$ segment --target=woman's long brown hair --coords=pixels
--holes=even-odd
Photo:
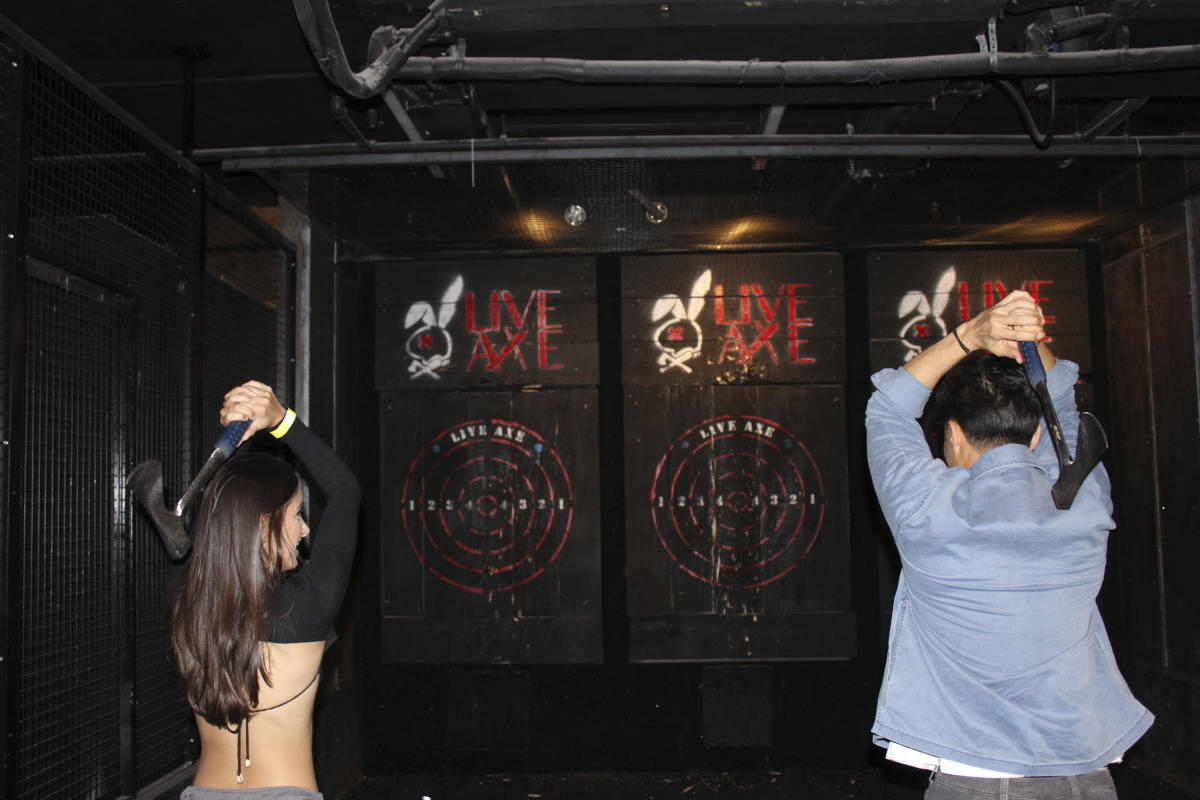
[[[270,685],[262,664],[260,644],[265,638],[265,619],[277,593],[281,576],[280,546],[284,507],[298,488],[298,479],[290,467],[276,459],[257,454],[233,458],[217,472],[205,493],[194,524],[195,540],[186,579],[171,606],[171,643],[189,703],[198,714],[213,725],[234,729],[258,703],[259,675]]]

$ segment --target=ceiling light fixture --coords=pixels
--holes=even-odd
[[[644,207],[647,219],[653,224],[660,224],[666,220],[668,216],[668,209],[665,203],[650,200],[638,190],[634,189],[630,189],[628,193]]]
[[[573,204],[568,206],[564,212],[564,220],[572,227],[577,227],[583,223],[587,218],[586,210],[580,205]]]

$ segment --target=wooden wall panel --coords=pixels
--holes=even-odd
[[[851,657],[855,650],[855,621],[850,602],[845,439],[845,307],[841,255],[826,253],[801,254],[698,254],[625,258],[622,263],[623,384],[625,388],[626,594],[630,626],[630,658],[634,661],[729,661]]]
[[[854,648],[854,620],[850,613],[849,540],[847,528],[844,394],[838,386],[763,386],[717,387],[671,386],[626,389],[627,460],[626,465],[627,597],[632,629],[632,660],[721,660],[850,657]]]
[[[591,388],[534,392],[384,393],[380,405],[382,451],[381,572],[384,660],[421,663],[585,663],[602,661],[600,618],[599,483],[597,464],[596,391]]]
[[[1120,585],[1122,628],[1135,656],[1160,664],[1163,656],[1163,625],[1160,600],[1159,549],[1154,452],[1145,297],[1143,292],[1141,256],[1136,254],[1104,267],[1107,319],[1111,408],[1119,410],[1105,426],[1110,438],[1110,450],[1104,459],[1114,484],[1114,517],[1118,526],[1110,538],[1108,575]]]
[[[377,269],[376,384],[380,391],[403,389],[447,389],[496,386],[597,384],[598,380],[595,281],[594,260],[586,258],[543,258],[518,260],[465,261],[387,265]]]
[[[1104,274],[1112,409],[1110,470],[1113,474],[1115,514],[1118,526],[1110,541],[1104,612],[1119,611],[1113,630],[1115,647],[1135,694],[1157,715],[1156,723],[1130,754],[1132,761],[1172,778],[1193,790],[1200,788],[1200,751],[1195,734],[1195,721],[1200,702],[1200,633],[1194,621],[1197,602],[1196,564],[1200,562],[1200,546],[1195,531],[1200,502],[1196,489],[1196,459],[1200,449],[1200,392],[1197,388],[1200,340],[1197,291],[1200,286],[1200,200],[1194,198],[1182,207],[1166,208],[1121,237],[1106,244]]]
[[[1196,625],[1198,600],[1195,574],[1200,561],[1200,539],[1196,534],[1196,521],[1200,516],[1200,496],[1195,485],[1200,475],[1200,424],[1195,376],[1197,367],[1190,279],[1186,238],[1179,235],[1146,252],[1144,265],[1147,307],[1147,334],[1150,345],[1150,383],[1153,397],[1155,450],[1159,480],[1158,501],[1162,541],[1164,612],[1167,633],[1168,663],[1172,670],[1200,677],[1200,625]]]
[[[833,382],[844,380],[844,309],[840,254],[811,254],[719,254],[631,257],[622,261],[623,376],[625,385]]]

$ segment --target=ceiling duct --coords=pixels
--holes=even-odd
[[[391,30],[397,40],[377,55],[368,66],[358,72],[353,71],[349,64],[327,0],[294,0],[295,12],[306,39],[323,72],[339,89],[356,98],[373,97],[388,87],[394,75],[434,32],[438,31],[445,22],[445,0],[435,0],[430,5],[427,15],[410,30]],[[372,43],[378,41],[373,34]]]

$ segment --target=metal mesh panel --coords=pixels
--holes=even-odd
[[[193,415],[196,396],[204,393],[205,427],[215,437],[215,403],[232,382],[254,377],[274,382],[282,396],[290,395],[292,337],[291,252],[232,199],[209,200],[206,227],[200,174],[151,141],[111,105],[50,65],[19,51],[31,82],[19,108],[28,135],[27,250],[39,258],[27,299],[29,319],[25,483],[21,572],[24,595],[18,616],[22,648],[17,777],[21,797],[115,797],[161,778],[188,760],[194,729],[167,649],[165,589],[169,564],[155,532],[143,514],[122,517],[131,507],[123,486],[125,466],[152,458],[162,461],[165,495],[177,498],[194,469]],[[208,271],[208,381],[195,386],[195,308],[201,258]],[[72,286],[92,286],[92,293],[64,290],[59,269],[70,271]],[[0,73],[0,127],[7,132],[5,80]],[[116,295],[128,295],[130,307],[113,316]],[[128,397],[112,393],[128,377]],[[199,250],[202,231],[210,244],[206,254]],[[134,420],[129,433],[119,420]]]
[[[119,779],[120,649],[120,625],[124,580],[124,543],[128,505],[124,498],[124,401],[122,386],[129,356],[123,328],[128,313],[112,295],[84,295],[32,277],[27,284],[26,395],[27,420],[23,494],[22,607],[18,773],[20,798],[74,797],[95,798],[115,795]]]
[[[211,201],[206,214],[204,312],[204,374],[201,416],[203,440],[199,443],[202,449],[219,436],[218,411],[225,391],[252,378],[270,384],[285,404],[291,399],[292,309],[290,255],[250,225]]]
[[[162,459],[167,494],[182,492],[190,465],[190,334],[188,265],[195,256],[199,181],[72,83],[44,64],[31,62],[32,82],[28,104],[31,158],[28,195],[30,247],[69,268],[114,283],[136,298],[138,309],[136,328],[138,379],[133,460]],[[166,654],[164,593],[168,563],[157,536],[143,514],[134,517],[134,710],[135,785],[144,785],[182,764],[192,732],[174,669]]]
[[[12,249],[6,236],[0,235],[0,441],[10,441],[11,431],[8,412],[11,375],[9,368],[10,338],[10,299],[9,294]],[[8,225],[12,215],[13,176],[9,170],[8,160],[14,143],[12,98],[9,87],[12,80],[20,78],[16,69],[0,73],[0,224]],[[0,503],[0,553],[9,554],[9,483],[8,458],[0,458],[0,491],[5,500]],[[0,568],[0,643],[0,647],[6,647],[9,639],[8,624],[9,581],[13,571],[5,558]],[[8,671],[11,667],[11,656],[6,656],[6,663],[0,665],[0,689],[4,694],[0,699],[0,720],[7,724],[9,719],[8,696]],[[14,48],[5,36],[0,35],[0,65],[14,63]],[[6,770],[0,768],[0,780],[7,784]]]

